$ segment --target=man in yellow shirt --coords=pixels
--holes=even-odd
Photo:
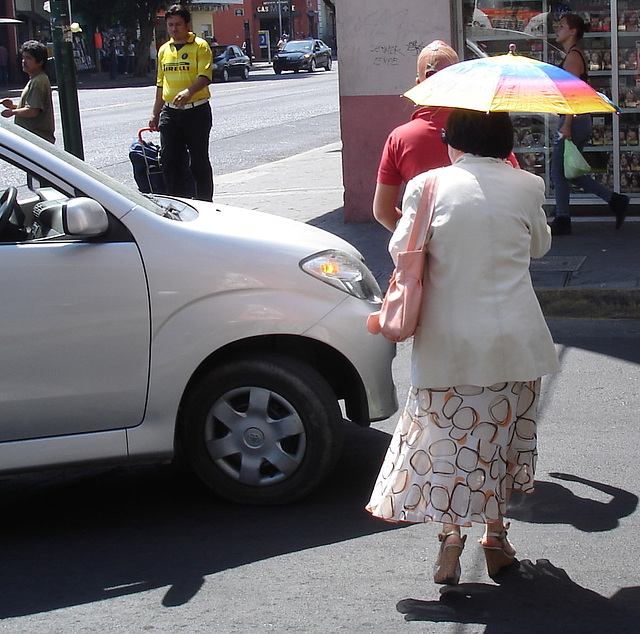
[[[161,132],[161,155],[166,186],[168,194],[211,201],[213,197],[213,173],[209,157],[209,139],[212,123],[208,84],[212,81],[213,62],[211,49],[207,42],[190,31],[191,18],[188,10],[180,5],[172,5],[164,14],[170,40],[161,46],[158,52],[157,91],[149,127]],[[192,185],[195,180],[195,193]]]

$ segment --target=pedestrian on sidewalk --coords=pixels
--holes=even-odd
[[[8,118],[14,117],[15,123],[48,141],[54,144],[54,119],[51,84],[45,71],[48,55],[47,46],[35,40],[29,40],[22,45],[20,50],[22,57],[22,69],[28,75],[29,79],[21,94],[18,105],[14,104],[11,99],[5,99],[1,102],[5,109],[1,113],[3,117]]]
[[[127,74],[131,76],[135,75],[136,63],[136,42],[130,41],[127,48]]]
[[[450,164],[446,147],[441,140],[441,130],[445,127],[451,108],[423,107],[414,111],[410,121],[395,128],[389,135],[385,144],[379,166],[373,204],[373,211],[375,219],[392,232],[402,213],[398,207],[401,186],[416,176],[428,170]],[[452,47],[440,40],[435,40],[422,49],[417,60],[417,84],[444,68],[459,61],[458,55]]]
[[[109,69],[110,79],[113,80],[117,79],[118,73],[118,50],[115,39],[113,37],[109,43],[108,51]]]
[[[213,199],[213,172],[209,157],[209,140],[212,123],[212,114],[209,102],[209,84],[212,80],[213,64],[211,48],[207,42],[190,31],[191,21],[190,11],[180,5],[173,5],[164,14],[170,40],[161,46],[158,52],[157,83],[156,96],[149,125],[151,129],[161,131],[161,153],[165,180],[169,194],[209,201]],[[189,185],[195,180],[195,194]]]
[[[571,185],[575,184],[586,192],[596,195],[607,202],[616,219],[614,228],[619,229],[625,220],[630,197],[615,192],[599,183],[588,174],[569,180],[564,175],[564,157],[565,141],[572,140],[581,152],[591,135],[592,125],[591,115],[587,113],[575,116],[561,115],[556,135],[554,141],[551,166],[551,176],[553,181],[556,206],[555,217],[551,225],[553,235],[571,235],[570,199]],[[581,41],[585,32],[589,30],[590,24],[585,22],[580,15],[568,13],[562,17],[556,31],[556,41],[565,50],[565,56],[559,66],[587,83],[589,65],[581,46]]]
[[[366,509],[375,516],[390,522],[443,522],[433,580],[440,584],[457,584],[460,577],[460,556],[466,542],[459,529],[476,522],[486,527],[481,541],[490,577],[515,561],[515,548],[509,543],[504,519],[511,490],[533,491],[537,453],[536,425],[541,376],[560,370],[554,344],[535,294],[529,272],[530,257],[542,257],[551,246],[551,235],[544,210],[545,188],[542,178],[505,162],[513,148],[513,127],[508,113],[454,110],[448,118],[444,137],[452,165],[439,169],[434,215],[427,250],[429,264],[424,278],[424,300],[412,347],[411,388]],[[403,215],[388,247],[394,258],[405,248],[428,172],[409,181],[403,201]]]

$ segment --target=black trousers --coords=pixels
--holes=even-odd
[[[161,112],[158,126],[161,134],[161,153],[164,176],[168,193],[172,195],[209,201],[213,200],[213,173],[209,157],[209,140],[212,123],[212,114],[209,102],[189,109],[177,109],[164,106]]]

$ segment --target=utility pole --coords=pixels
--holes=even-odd
[[[70,26],[70,12],[67,0],[50,0],[51,18],[56,75],[65,149],[79,158],[84,159],[82,136],[77,89],[75,62],[73,57],[72,32]]]

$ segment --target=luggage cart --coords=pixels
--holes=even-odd
[[[145,141],[142,136],[144,132],[152,131],[150,127],[140,128],[136,139],[132,143],[129,150],[129,156],[133,168],[134,178],[139,189],[142,193],[163,194],[167,193],[161,162],[160,147],[152,142]]]

